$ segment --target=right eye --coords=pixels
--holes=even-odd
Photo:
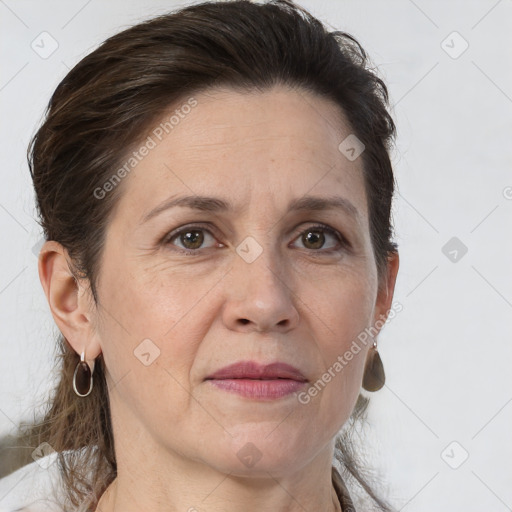
[[[209,239],[215,241],[215,237],[212,235],[211,231],[200,225],[190,225],[174,230],[166,236],[163,243],[166,245],[174,245],[187,254],[194,254],[201,249],[203,244]],[[224,245],[220,244],[218,247]],[[209,247],[215,247],[213,245]]]
[[[174,245],[190,254],[205,248],[215,247],[215,238],[210,231],[202,226],[186,226],[173,231],[165,238],[164,243],[167,245]],[[204,247],[204,243],[210,244],[208,247]]]

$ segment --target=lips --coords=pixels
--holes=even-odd
[[[264,365],[252,361],[241,361],[225,367],[208,376],[205,380],[209,385],[220,391],[235,394],[244,399],[255,401],[266,402],[291,397],[306,386],[307,379],[298,369],[286,363],[280,362]]]
[[[266,380],[286,379],[301,382],[307,382],[306,377],[296,368],[286,363],[280,362],[264,365],[251,361],[241,361],[225,367],[208,376],[205,380],[220,380],[243,379]]]

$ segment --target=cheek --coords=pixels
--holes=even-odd
[[[179,332],[183,332],[183,325],[187,323],[187,318],[204,298],[215,283],[211,275],[206,278],[196,276],[186,271],[173,271],[163,268],[139,268],[128,274],[130,278],[125,278],[122,272],[112,273],[104,282],[101,290],[102,302],[108,310],[104,316],[107,323],[115,323],[113,327],[124,332],[124,338],[128,337],[132,343],[139,342],[146,338],[152,339],[156,343],[163,342],[170,337],[174,337]]]
[[[153,269],[125,272],[119,267],[106,273],[99,291],[101,307],[100,335],[103,342],[102,352],[113,383],[123,380],[126,389],[125,398],[147,400],[147,396],[142,396],[147,389],[151,394],[156,389],[167,389],[178,401],[187,399],[186,390],[190,389],[189,376],[198,348],[208,329],[212,306],[204,300],[216,283],[211,277],[186,276],[187,272],[177,273],[162,269]]]
[[[310,292],[307,305],[314,314],[309,316],[315,326],[314,332],[322,362],[323,372],[316,376],[316,391],[312,390],[310,396],[312,405],[321,415],[327,425],[340,425],[348,418],[360,390],[367,352],[372,342],[366,333],[371,325],[374,304],[372,300],[376,284],[363,273],[355,273],[321,283],[313,296]]]
[[[306,298],[306,304],[316,314],[312,317],[323,332],[323,336],[318,338],[332,359],[343,353],[364,330],[371,325],[376,289],[376,284],[373,279],[369,278],[367,272],[352,272],[333,276],[318,283],[314,288],[310,286],[303,293]]]

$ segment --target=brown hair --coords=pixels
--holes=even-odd
[[[32,140],[29,149],[29,166],[35,189],[40,222],[46,239],[58,241],[68,250],[74,275],[88,279],[94,299],[98,305],[96,281],[106,228],[122,189],[117,187],[99,201],[93,191],[103,185],[125,159],[128,149],[138,142],[149,126],[173,105],[194,93],[214,86],[225,86],[244,91],[265,90],[277,84],[304,89],[333,101],[343,109],[354,133],[366,147],[362,155],[372,243],[380,279],[384,277],[388,256],[398,248],[392,241],[391,208],[394,180],[389,154],[396,127],[387,109],[388,96],[385,84],[370,68],[366,53],[354,37],[344,32],[329,32],[320,21],[290,0],[275,0],[262,4],[238,0],[196,4],[140,23],[111,37],[78,63],[59,84],[49,102],[44,122]],[[100,496],[117,474],[104,363],[101,354],[96,360],[93,391],[87,398],[79,398],[71,388],[72,376],[79,358],[62,335],[58,339],[59,380],[42,420],[28,429],[33,443],[47,442],[59,453],[58,462],[70,503],[77,506],[89,498],[93,510]],[[352,476],[382,510],[392,510],[375,493],[366,479],[351,446],[351,430],[344,430],[336,445],[336,457],[347,475]],[[360,395],[350,421],[362,420],[369,400]]]

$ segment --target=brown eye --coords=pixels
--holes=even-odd
[[[190,226],[176,230],[175,230],[168,235],[163,241],[164,244],[174,246],[178,249],[191,254],[195,252],[199,253],[201,248],[207,249],[215,246],[215,242],[216,240],[209,230],[200,226]],[[219,244],[220,247],[223,244]]]
[[[312,230],[310,229],[303,233],[302,238],[304,245],[308,246],[312,249],[318,249],[322,248],[322,247],[325,242],[325,237],[323,233],[317,230]]]
[[[348,244],[343,236],[335,230],[325,225],[316,225],[304,230],[298,238],[306,249],[309,249],[316,252],[321,252],[330,253],[345,248]],[[328,242],[330,238],[333,242]],[[326,243],[330,244],[326,247]],[[322,251],[319,249],[325,249]]]
[[[185,249],[199,249],[204,240],[204,235],[201,230],[193,230],[191,231],[186,231],[179,235],[179,238]]]

